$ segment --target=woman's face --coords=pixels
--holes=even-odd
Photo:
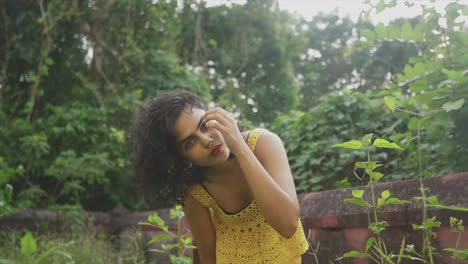
[[[194,165],[202,167],[209,167],[223,164],[228,159],[230,152],[224,143],[224,138],[219,130],[212,128],[206,128],[204,118],[205,111],[196,107],[186,106],[179,116],[175,123],[174,130],[177,149],[182,156],[192,162]]]

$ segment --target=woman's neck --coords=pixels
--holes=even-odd
[[[240,168],[237,159],[233,158],[235,159],[228,160],[223,164],[219,166],[206,168],[203,171],[203,176],[204,181],[208,182],[217,183],[229,183],[236,180],[240,174]]]

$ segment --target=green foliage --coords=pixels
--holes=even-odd
[[[5,264],[11,264],[15,263],[17,264],[26,263],[30,264],[49,263],[56,255],[61,257],[63,262],[61,263],[75,263],[75,261],[71,255],[66,252],[61,250],[60,248],[66,245],[57,245],[40,251],[38,246],[37,241],[33,234],[28,230],[25,235],[21,238],[20,243],[20,255],[15,259],[8,259],[0,258],[0,263]]]
[[[307,112],[294,112],[288,115],[281,116],[275,120],[270,129],[278,134],[285,142],[292,171],[296,181],[296,187],[299,192],[307,192],[333,188],[336,182],[340,180],[353,165],[356,158],[363,157],[361,152],[343,153],[334,148],[329,148],[330,143],[357,150],[365,147],[365,144],[358,140],[341,143],[350,137],[358,137],[362,131],[377,131],[382,136],[405,130],[405,119],[391,114],[385,114],[379,98],[358,92],[345,91],[345,95],[333,94],[321,98],[321,104]],[[404,154],[389,153],[382,147],[376,155],[380,162],[385,162],[399,156],[404,157]],[[392,164],[383,172],[390,175],[393,170],[400,167],[396,164]],[[352,185],[361,184],[356,178],[347,178]],[[391,148],[386,143],[382,142],[386,146]]]
[[[280,10],[274,1],[248,1],[244,4],[232,3],[209,7],[198,1],[89,1],[40,1],[16,0],[0,4],[3,40],[0,44],[0,158],[0,199],[11,208],[16,206],[43,207],[53,204],[80,204],[88,209],[105,210],[120,204],[133,209],[145,208],[132,183],[124,146],[127,131],[135,110],[144,98],[175,89],[189,90],[201,95],[206,103],[214,102],[234,112],[250,127],[269,126],[285,140],[299,192],[359,185],[358,178],[341,178],[361,156],[358,152],[342,153],[327,147],[368,132],[402,143],[403,153],[389,153],[387,149],[380,149],[375,159],[387,165],[381,173],[375,172],[371,175],[376,181],[386,173],[386,179],[404,179],[418,176],[416,131],[422,126],[421,135],[425,140],[421,145],[423,174],[427,176],[468,170],[464,157],[468,155],[466,87],[467,40],[459,14],[467,10],[461,3],[449,3],[442,14],[431,8],[424,7],[421,15],[412,19],[401,19],[375,25],[368,19],[370,11],[382,11],[396,5],[395,1],[381,1],[362,14],[358,22],[332,14],[320,14],[309,21]],[[447,21],[447,26],[439,25],[439,20]]]
[[[133,236],[130,231],[127,236],[128,244],[115,247],[104,234],[96,234],[94,224],[90,222],[88,223],[72,221],[66,221],[66,227],[62,230],[56,233],[50,232],[43,233],[39,232],[32,233],[29,231],[24,232],[5,229],[0,232],[0,263],[5,264],[15,264],[48,263],[52,264],[75,263],[94,263],[98,264],[115,263],[131,264],[152,262],[146,261],[141,248],[135,247],[141,239],[138,235]]]
[[[176,205],[175,207],[170,209],[170,220],[177,220],[177,230],[173,231],[169,230],[169,226],[165,222],[157,213],[154,213],[147,218],[147,222],[141,222],[137,225],[144,226],[148,226],[162,230],[164,233],[151,238],[147,245],[150,245],[156,243],[160,243],[160,249],[150,249],[153,251],[168,255],[172,264],[190,264],[194,261],[188,256],[186,256],[186,251],[194,248],[191,235],[190,233],[182,233],[181,226],[181,222],[184,216],[183,210],[181,205]],[[175,238],[175,242],[171,242],[174,240]]]
[[[413,224],[413,229],[424,232],[422,254],[416,252],[412,246],[408,245],[406,251],[412,255],[403,254],[403,249],[405,245],[405,238],[402,242],[399,254],[393,254],[388,252],[384,242],[379,234],[390,226],[388,223],[379,219],[377,209],[387,205],[399,205],[411,203],[410,201],[402,200],[392,197],[389,190],[383,190],[380,198],[377,198],[374,189],[374,184],[382,178],[383,174],[379,173],[375,178],[375,169],[379,168],[383,165],[371,160],[371,151],[375,151],[376,148],[388,148],[402,151],[403,149],[398,144],[379,138],[372,140],[373,134],[367,134],[360,140],[353,140],[343,143],[336,144],[332,146],[353,150],[359,150],[367,152],[367,161],[363,162],[356,162],[354,169],[364,169],[364,173],[360,179],[368,178],[368,182],[366,188],[370,190],[370,198],[366,196],[364,190],[356,189],[352,189],[352,198],[347,198],[343,201],[356,205],[371,209],[373,217],[369,224],[369,228],[373,234],[368,240],[365,247],[365,252],[352,251],[345,254],[337,260],[345,258],[359,258],[363,257],[371,259],[377,263],[396,263],[392,261],[395,257],[398,263],[403,259],[407,259],[423,261],[426,259],[430,263],[434,263],[433,256],[437,254],[431,244],[433,229],[441,226],[441,222],[437,220],[435,216],[431,218],[427,218],[427,207],[431,206],[443,209],[462,211],[466,211],[467,208],[462,208],[451,206],[446,206],[439,203],[436,196],[427,197],[425,188],[421,180],[421,191],[422,197],[415,197],[416,202],[422,202],[423,216],[423,220],[421,224]],[[454,258],[462,259],[466,258],[465,251],[457,249],[463,229],[463,221],[455,218],[451,218],[450,223],[453,231],[459,233],[455,248],[448,248],[443,249],[452,253]],[[418,128],[418,135],[421,129]],[[419,163],[421,167],[421,161]]]

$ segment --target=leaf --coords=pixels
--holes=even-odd
[[[405,200],[401,200],[397,198],[389,198],[389,199],[385,201],[385,205],[396,204],[396,205],[401,204],[409,204],[412,202]]]
[[[384,190],[381,195],[382,198],[387,199],[390,197],[390,191],[388,190]]]
[[[460,260],[468,261],[468,249],[462,249],[464,250],[453,248],[445,248],[442,250],[449,252],[451,252],[454,258],[456,258]]]
[[[388,222],[384,221],[380,221],[382,222],[374,222],[369,225],[369,229],[375,234],[377,234],[385,230],[389,226]]]
[[[367,257],[371,256],[367,253],[363,253],[356,251],[351,251],[346,253],[341,257],[346,258],[359,258]]]
[[[355,164],[355,168],[367,169],[367,163],[365,162],[356,162]]]
[[[356,149],[358,150],[363,148],[364,146],[361,141],[356,140],[352,140],[350,141],[333,145],[333,147],[339,147],[349,149]]]
[[[383,148],[388,148],[400,150],[405,150],[396,144],[388,141],[383,139],[378,138],[374,141],[373,145],[376,147]]]
[[[408,125],[407,126],[410,131],[414,131],[418,130],[418,118],[414,117],[412,117],[408,123]]]
[[[386,5],[384,1],[385,0],[380,0],[378,4],[376,6],[376,14],[378,14],[382,12],[386,7]]]
[[[442,72],[447,75],[447,76],[450,80],[457,81],[461,80],[463,78],[464,74],[462,71],[453,71],[446,69],[442,69]]]
[[[371,142],[373,134],[371,133],[372,134],[367,134],[362,137],[361,141],[363,145],[367,147],[371,145]]]
[[[153,213],[152,215],[148,216],[148,222],[152,223],[159,227],[160,228],[162,228],[166,226],[164,220],[157,214],[159,213]]]
[[[377,205],[376,207],[379,208],[385,204],[385,199],[383,198],[378,198]]]
[[[385,96],[384,99],[384,104],[393,112],[395,112],[396,106],[396,98],[387,96]]]
[[[151,239],[148,243],[149,244],[147,245],[152,244],[156,242],[169,239],[171,237],[170,234],[162,234],[157,236],[156,236]]]
[[[358,198],[362,198],[364,193],[364,191],[356,189],[353,189],[352,192],[353,197]]]
[[[25,236],[21,239],[21,251],[24,256],[30,256],[38,251],[36,241],[34,237],[31,232],[28,231]]]
[[[346,202],[369,208],[373,206],[371,205],[365,201],[359,198],[347,198],[343,200],[345,201],[343,202]]]
[[[412,225],[414,230],[422,230],[426,231],[436,227],[440,227],[441,223],[440,221],[436,221],[436,219],[437,218],[433,217],[426,220],[420,225],[414,224]]]
[[[372,237],[371,237],[367,240],[365,250],[366,252],[369,251],[369,250],[373,245],[375,241],[376,240]]]
[[[384,175],[383,173],[377,172],[372,172],[370,175],[374,181],[379,182],[380,180]]]
[[[365,29],[364,29],[360,31],[360,35],[364,37],[369,40],[374,40],[375,38],[375,36],[373,32],[369,30]]]
[[[453,111],[451,110],[456,110],[460,109],[463,105],[465,101],[464,98],[463,98],[456,101],[445,103],[442,107],[446,112]]]
[[[428,197],[427,200],[431,205],[439,204],[438,199],[438,197],[436,196],[430,196],[432,197]]]
[[[414,35],[413,30],[410,23],[406,21],[402,28],[401,37],[404,40],[408,40],[413,39]]]
[[[381,39],[385,39],[387,36],[386,28],[385,28],[384,24],[380,22],[376,27],[375,30],[376,33],[378,38]]]
[[[468,208],[464,207],[449,206],[440,204],[432,204],[427,206],[432,207],[433,207],[437,208],[450,210],[455,211],[468,212]]]

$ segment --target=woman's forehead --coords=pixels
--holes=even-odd
[[[179,116],[175,123],[174,127],[174,131],[175,137],[177,142],[185,138],[191,134],[196,131],[198,125],[205,114],[205,110],[198,108],[190,106],[186,106]]]

